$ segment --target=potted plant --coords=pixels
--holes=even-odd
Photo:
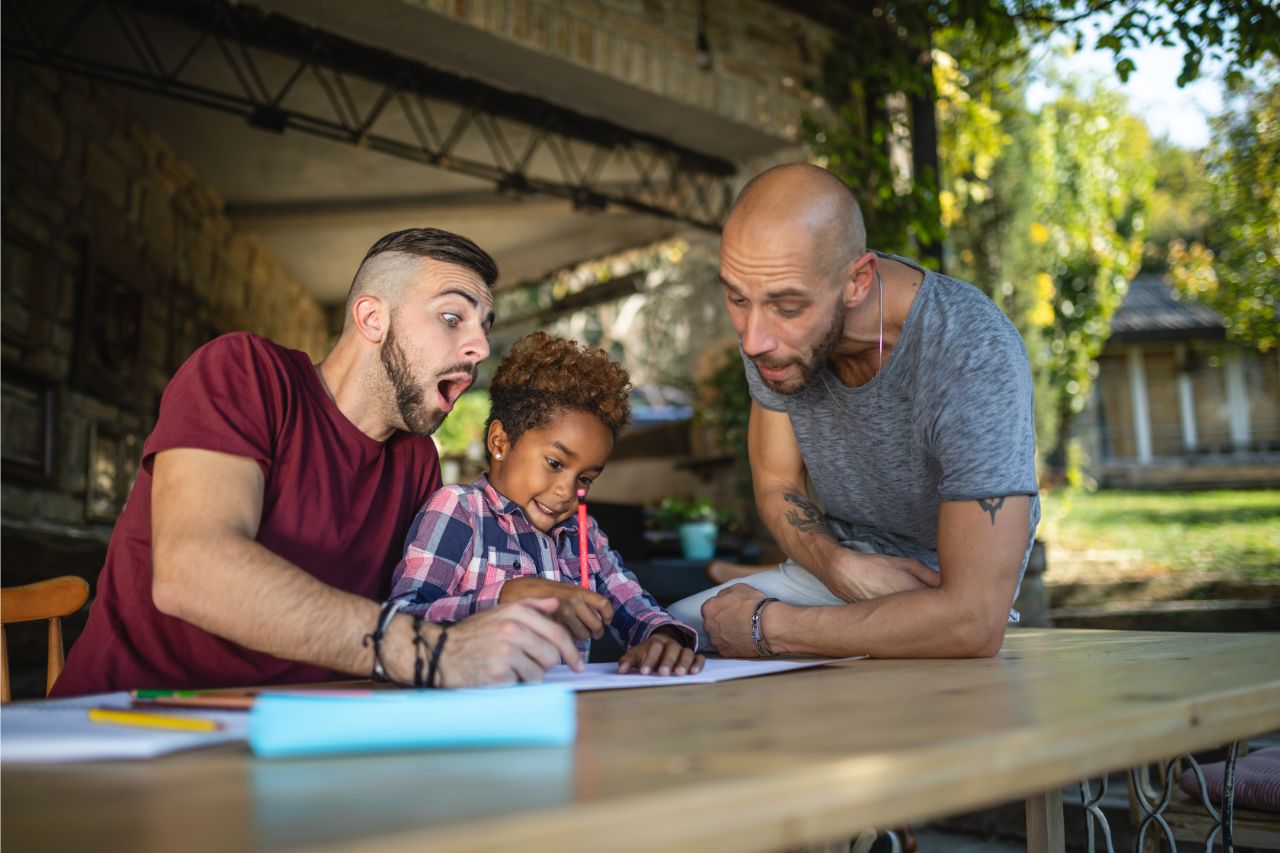
[[[678,531],[684,558],[690,560],[709,560],[714,556],[719,525],[719,514],[709,498],[701,497],[687,502],[667,496],[658,507],[658,521],[665,526]]]

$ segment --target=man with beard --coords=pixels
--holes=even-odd
[[[249,333],[226,334],[201,348],[180,368],[165,391],[155,429],[145,442],[138,478],[115,528],[86,629],[73,648],[53,694],[66,695],[134,688],[186,688],[316,682],[342,674],[369,675],[376,666],[395,682],[412,683],[424,648],[439,651],[438,683],[448,686],[538,680],[546,668],[562,659],[578,668],[583,664],[568,634],[545,616],[556,608],[554,599],[521,602],[487,611],[449,628],[444,646],[439,626],[416,626],[410,617],[381,610],[410,520],[440,482],[438,457],[430,436],[475,377],[477,364],[487,356],[497,267],[471,240],[433,228],[391,233],[371,247],[351,286],[342,334],[322,364]]]
[[[905,259],[867,251],[865,226],[855,198],[839,179],[821,168],[800,164],[772,168],[746,185],[725,223],[721,253],[721,286],[737,333],[753,400],[749,428],[749,454],[758,512],[789,559],[776,569],[748,575],[672,606],[671,615],[691,625],[704,621],[703,636],[726,656],[766,656],[779,653],[889,657],[968,657],[993,655],[1000,647],[1039,517],[1031,379],[1024,347],[1012,324],[983,293],[969,284],[927,271]]]

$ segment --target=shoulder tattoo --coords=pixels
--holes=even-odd
[[[1005,495],[988,499],[977,499],[977,502],[982,509],[990,515],[992,524],[994,527],[997,512],[1002,508],[1006,500]]]

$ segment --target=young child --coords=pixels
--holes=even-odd
[[[607,626],[626,648],[618,671],[660,675],[697,673],[705,661],[695,653],[697,632],[664,612],[624,567],[593,518],[588,518],[587,547],[590,591],[580,585],[577,490],[588,489],[603,470],[617,436],[630,419],[628,373],[603,352],[537,332],[516,342],[500,365],[489,386],[492,404],[485,430],[489,472],[470,485],[450,485],[433,494],[416,518],[408,534],[404,555],[394,571],[392,598],[406,601],[406,611],[440,623],[452,623],[485,608],[525,598],[557,598],[560,604],[553,615],[583,647],[589,637],[600,638]]]

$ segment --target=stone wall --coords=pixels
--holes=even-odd
[[[805,84],[820,64],[831,37],[830,31],[813,21],[761,0],[710,0],[706,4],[706,35],[710,50],[707,64],[699,57],[697,4],[688,0],[403,0],[537,51],[623,81],[678,102],[696,106],[779,137],[796,140],[801,112],[820,106]]]
[[[18,531],[56,538],[105,541],[131,481],[141,443],[153,423],[161,391],[178,365],[202,342],[225,331],[251,330],[320,358],[330,338],[324,311],[254,235],[238,232],[226,218],[219,194],[161,138],[131,116],[121,99],[110,90],[78,78],[7,62],[3,74],[3,316],[5,584],[18,582],[19,567],[9,564]],[[33,566],[36,576],[58,572]]]

